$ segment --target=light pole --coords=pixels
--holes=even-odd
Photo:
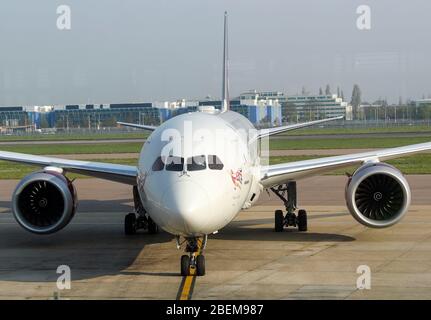
[[[394,109],[394,122],[397,123],[397,107],[395,104]]]

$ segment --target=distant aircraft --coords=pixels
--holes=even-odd
[[[200,276],[205,274],[205,259],[203,254],[208,236],[223,228],[233,220],[241,210],[255,204],[264,188],[273,192],[283,201],[285,211],[275,210],[275,231],[279,232],[288,226],[297,227],[299,231],[307,231],[307,215],[305,210],[296,210],[296,180],[353,165],[361,165],[347,181],[345,196],[348,209],[354,218],[363,225],[375,228],[388,227],[398,222],[408,212],[411,196],[409,185],[400,171],[382,161],[431,149],[431,142],[369,152],[299,161],[273,165],[262,165],[259,150],[262,140],[273,135],[337,119],[333,118],[266,129],[257,130],[247,118],[229,109],[227,47],[227,13],[224,18],[223,76],[222,109],[204,108],[197,112],[180,115],[165,122],[158,127],[124,123],[120,124],[152,131],[142,149],[137,166],[123,165],[71,160],[0,151],[0,159],[44,167],[41,171],[34,172],[21,180],[14,191],[12,199],[13,213],[17,221],[24,229],[37,234],[47,234],[57,232],[68,224],[75,214],[77,205],[76,191],[72,181],[64,174],[71,172],[132,185],[135,211],[125,216],[125,234],[134,234],[139,229],[145,229],[153,235],[161,228],[176,237],[178,249],[185,244],[186,254],[181,257],[181,275],[187,275],[191,272]]]

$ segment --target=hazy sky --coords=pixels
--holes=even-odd
[[[77,103],[100,103],[168,100],[183,98],[219,97],[221,92],[221,64],[223,11],[229,11],[230,89],[232,96],[249,89],[284,91],[288,94],[300,93],[303,85],[312,93],[329,83],[334,91],[339,84],[350,99],[353,84],[358,82],[363,92],[363,99],[371,101],[381,97],[397,103],[399,96],[417,98],[431,94],[431,18],[431,2],[427,0],[396,1],[392,0],[355,1],[351,0],[230,0],[226,1],[184,0],[152,0],[85,0],[39,1],[3,0],[0,4],[0,105],[27,105]],[[371,30],[361,31],[356,27],[357,7],[364,4],[371,6]],[[61,31],[57,29],[57,5],[66,4],[71,7],[71,30]]]

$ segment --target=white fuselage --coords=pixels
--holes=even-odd
[[[143,146],[139,159],[137,184],[142,203],[150,217],[163,229],[171,234],[185,236],[197,236],[210,234],[222,228],[232,221],[242,208],[249,208],[259,197],[261,189],[259,173],[260,161],[255,143],[250,143],[250,137],[256,132],[253,126],[244,116],[231,111],[223,112],[213,111],[211,112],[197,112],[180,115],[165,122],[152,133]]]

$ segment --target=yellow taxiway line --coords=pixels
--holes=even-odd
[[[181,284],[179,290],[177,298],[179,300],[190,300],[192,296],[194,286],[196,279],[196,267],[190,267],[188,276],[184,276]],[[198,240],[198,250],[195,254],[194,252],[195,257],[201,253],[202,246],[202,242]]]

